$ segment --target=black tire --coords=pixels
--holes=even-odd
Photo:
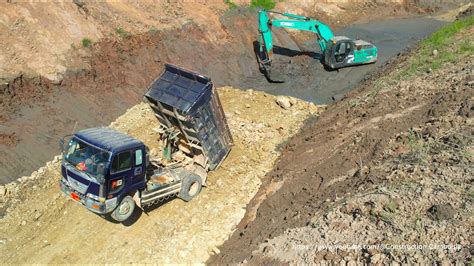
[[[135,207],[135,202],[132,197],[128,195],[128,196],[124,197],[120,203],[111,214],[112,219],[113,219],[118,222],[123,222],[130,218],[134,211]]]
[[[185,177],[184,177],[182,182],[181,189],[179,193],[179,197],[183,200],[187,202],[191,200],[199,194],[201,190],[202,186],[202,182],[201,177],[195,174],[191,173],[190,173]]]

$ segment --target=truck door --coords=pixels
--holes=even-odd
[[[127,193],[130,187],[134,175],[134,171],[132,167],[132,151],[123,151],[114,155],[110,169],[110,177],[107,181],[107,189],[108,193],[107,198],[113,198],[123,193]]]
[[[143,148],[138,148],[134,150],[134,163],[133,161],[134,167],[132,181],[133,185],[141,182],[145,182],[146,164],[145,152]]]

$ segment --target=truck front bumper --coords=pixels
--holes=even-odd
[[[60,182],[60,188],[63,193],[69,198],[81,204],[91,211],[95,213],[101,214],[105,214],[111,211],[110,208],[108,211],[107,208],[106,203],[100,202],[88,197],[87,197],[76,191],[67,184],[67,182],[62,179]]]

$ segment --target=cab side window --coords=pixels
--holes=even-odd
[[[113,173],[122,171],[126,170],[131,169],[131,153],[128,151],[117,154],[112,161],[112,165],[111,172]]]
[[[342,54],[346,53],[346,43],[342,42],[343,43],[339,43],[337,47],[337,52],[338,50],[337,54]]]
[[[135,166],[139,166],[142,165],[143,160],[142,155],[142,150],[136,150],[135,153]]]

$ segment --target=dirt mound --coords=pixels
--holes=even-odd
[[[0,78],[19,76],[18,73],[26,73],[30,75],[40,75],[52,80],[60,81],[65,71],[70,68],[69,60],[70,54],[81,47],[86,47],[107,37],[123,38],[133,34],[170,29],[179,29],[191,19],[197,24],[206,24],[214,39],[222,34],[222,30],[217,22],[220,15],[226,9],[226,5],[221,1],[196,1],[192,2],[184,1],[152,1],[148,0],[137,2],[103,2],[79,0],[75,1],[43,2],[29,2],[12,0],[0,5],[0,33],[4,36],[0,48],[0,56],[2,66],[0,70]]]
[[[401,263],[421,263],[431,261],[466,261],[470,256],[472,239],[466,237],[473,234],[471,225],[473,209],[471,185],[472,169],[472,108],[473,92],[473,56],[468,52],[455,63],[444,63],[441,70],[434,71],[429,67],[417,77],[404,79],[402,75],[392,79],[399,71],[396,64],[393,75],[369,82],[321,115],[317,121],[308,125],[288,143],[274,170],[264,179],[262,187],[247,208],[249,210],[230,239],[220,249],[222,253],[210,259],[210,263],[224,263],[247,262],[256,263],[278,261],[303,263],[352,261],[386,263],[393,261]],[[457,40],[447,52],[454,53],[463,43],[459,36],[472,40],[472,27],[452,38]],[[397,250],[379,244],[420,244],[420,248],[401,248]],[[433,62],[435,55],[424,52],[426,62]],[[440,206],[450,203],[455,212]],[[374,244],[374,249],[363,246]],[[355,248],[347,248],[354,244]]]
[[[244,91],[226,87],[218,90],[234,140],[235,144],[229,156],[218,170],[210,173],[207,186],[196,199],[188,203],[177,199],[151,209],[140,217],[136,217],[133,226],[111,223],[62,196],[57,186],[60,176],[60,156],[55,158],[30,176],[22,178],[19,182],[0,187],[0,212],[6,212],[6,216],[0,219],[0,254],[2,261],[12,263],[68,263],[73,261],[81,263],[140,262],[196,263],[206,261],[212,253],[218,253],[217,245],[223,244],[245,213],[245,206],[255,194],[261,183],[261,178],[272,169],[274,163],[280,154],[279,144],[296,134],[307,118],[316,115],[325,108],[295,99],[289,97],[290,106],[285,110],[276,103],[276,97],[260,92],[250,90]],[[159,125],[150,107],[142,103],[132,108],[110,125],[113,128],[143,140],[152,150],[159,147],[159,136],[153,129]]]

